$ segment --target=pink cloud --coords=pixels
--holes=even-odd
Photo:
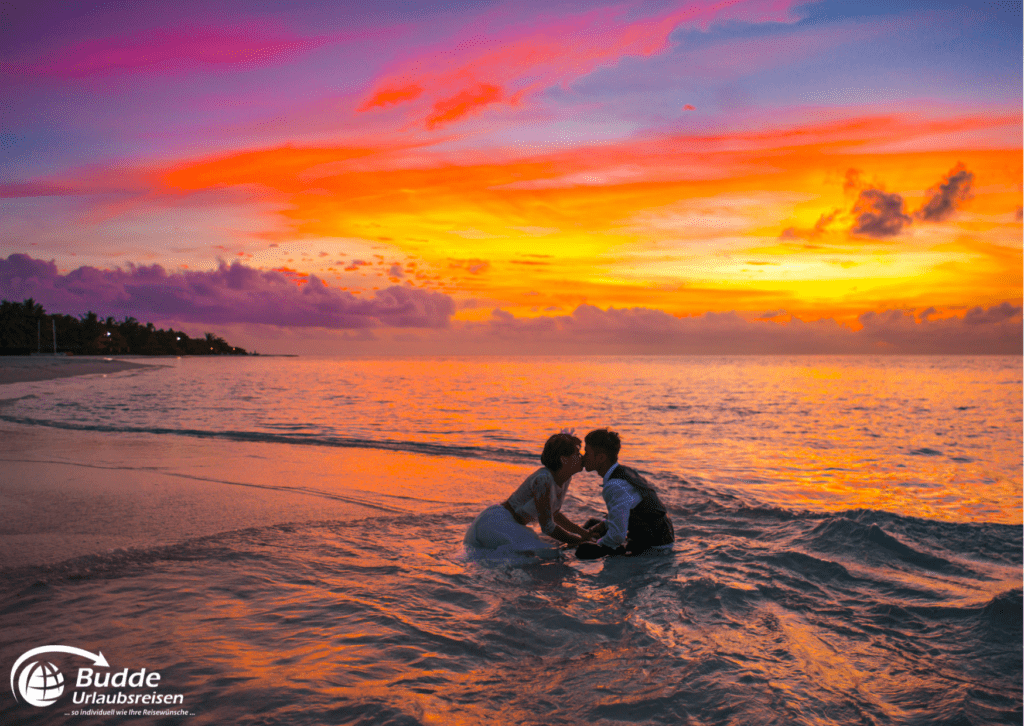
[[[450,98],[444,99],[434,104],[433,111],[426,119],[426,125],[429,130],[441,125],[459,119],[477,109],[501,100],[502,92],[499,87],[488,84],[481,84],[474,88],[465,90]]]
[[[205,26],[144,29],[130,35],[119,35],[73,43],[35,60],[18,63],[6,63],[0,66],[5,72],[38,77],[73,78],[116,75],[126,73],[180,73],[203,67],[252,67],[270,65],[330,43],[339,42],[349,37],[302,37],[272,29],[263,23],[232,27]]]
[[[110,316],[210,324],[250,323],[286,327],[343,329],[385,327],[446,328],[455,309],[453,301],[445,294],[396,285],[376,292],[375,296],[364,298],[330,287],[311,274],[303,281],[281,271],[261,271],[235,261],[230,266],[222,262],[216,270],[168,272],[158,265],[109,270],[85,266],[61,275],[54,264],[16,253],[0,261],[0,298],[16,302],[32,297],[49,312],[79,315],[91,310],[103,317]]]
[[[420,91],[399,97],[395,92],[400,89],[421,89],[428,98],[456,99],[483,86],[515,89],[504,97],[505,103],[514,104],[526,95],[556,84],[566,85],[603,65],[610,65],[627,56],[650,56],[666,50],[670,33],[682,25],[704,29],[715,21],[740,20],[752,22],[788,22],[794,20],[789,11],[798,0],[754,0],[741,3],[733,1],[693,3],[655,16],[632,21],[625,19],[633,7],[604,8],[560,18],[530,18],[527,22],[516,23],[505,16],[484,18],[466,30],[463,38],[447,39],[445,43],[402,62],[393,75],[380,79],[367,101],[359,109],[363,111],[389,103],[413,102],[421,96]],[[463,114],[440,118],[436,109],[430,115],[432,128],[445,121],[458,120]],[[499,32],[485,27],[488,23],[503,26]]]

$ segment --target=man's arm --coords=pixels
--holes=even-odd
[[[607,524],[604,519],[590,518],[584,523],[583,528],[594,534],[596,538],[603,536],[607,531]]]
[[[594,534],[591,531],[577,525],[570,520],[560,511],[553,512],[552,517],[556,524],[566,531],[581,537],[583,541],[587,541],[593,538]]]
[[[611,479],[606,483],[603,491],[608,508],[608,515],[606,519],[607,532],[597,543],[602,546],[614,549],[624,544],[627,537],[630,510],[640,502],[640,495],[624,480]]]

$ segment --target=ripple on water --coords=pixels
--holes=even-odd
[[[892,519],[868,525],[860,511],[830,518],[716,505],[693,508],[690,534],[671,553],[591,562],[564,559],[504,562],[467,559],[459,543],[473,513],[377,517],[351,522],[298,523],[226,533],[160,548],[112,553],[4,573],[15,586],[0,598],[0,624],[22,651],[51,634],[29,627],[12,628],[29,606],[35,623],[63,617],[62,639],[100,645],[112,663],[145,663],[187,694],[193,710],[216,722],[323,723],[470,721],[577,723],[581,721],[684,723],[944,723],[966,714],[994,723],[1020,721],[1021,601],[1018,567],[982,561],[973,572],[970,557],[929,552],[926,541],[943,539],[942,524]],[[905,551],[872,533],[872,526],[916,553],[908,563]],[[1019,540],[1019,527],[986,533],[996,539]],[[0,708],[6,723],[15,715],[9,699]],[[910,529],[917,533],[912,547],[902,539]]]

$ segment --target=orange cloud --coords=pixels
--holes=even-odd
[[[237,185],[257,184],[270,187],[283,191],[298,191],[309,188],[310,184],[302,181],[302,177],[324,166],[379,153],[380,149],[339,147],[298,147],[286,145],[281,147],[248,151],[213,157],[179,165],[166,170],[159,175],[160,181],[168,190],[193,191]]]
[[[317,240],[334,254],[368,255],[371,245],[385,245],[388,260],[407,253],[421,260],[414,283],[530,316],[554,306],[569,310],[580,304],[657,308],[676,315],[729,310],[758,311],[784,309],[796,315],[828,315],[847,323],[868,309],[989,305],[1020,300],[1021,257],[1019,207],[1020,154],[1001,149],[945,148],[942,133],[954,138],[1020,124],[1020,117],[919,118],[875,115],[730,133],[654,135],[545,153],[504,150],[443,151],[423,145],[308,147],[284,146],[197,159],[159,171],[144,204],[181,205],[209,190],[242,189],[229,199],[242,205],[256,188],[266,229],[239,233],[234,248],[270,238],[283,244],[276,267],[288,259],[283,247],[299,240]],[[933,223],[908,225],[901,235],[874,237],[850,235],[855,190],[848,189],[850,168],[903,198],[908,210],[926,206],[936,182],[960,161],[975,175],[970,206]],[[477,91],[438,113],[471,113],[495,91]],[[881,144],[915,147],[920,138],[931,139],[932,150],[886,152]],[[297,265],[305,272],[320,274],[313,261]],[[476,313],[464,308],[457,314],[471,320]],[[344,240],[363,240],[360,252]],[[376,275],[376,268],[359,268],[361,274]]]
[[[382,88],[372,95],[372,97],[356,110],[360,112],[364,112],[373,108],[386,106],[416,99],[423,93],[423,86],[416,83],[406,85]]]

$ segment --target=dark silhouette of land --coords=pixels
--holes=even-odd
[[[48,315],[40,304],[30,298],[22,303],[0,301],[0,355],[28,355],[32,353],[65,353],[82,355],[247,355],[245,349],[231,345],[222,338],[209,333],[202,338],[191,338],[182,331],[156,329],[152,323],[143,324],[130,316],[119,322],[112,317],[102,320],[91,310],[79,318],[69,315]]]

